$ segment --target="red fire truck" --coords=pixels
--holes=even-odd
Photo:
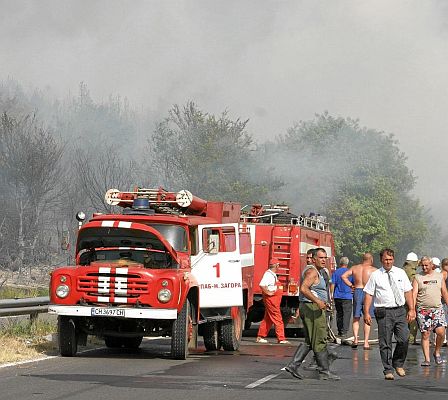
[[[237,350],[240,344],[246,313],[252,305],[254,274],[254,246],[250,239],[256,237],[253,224],[240,224],[240,204],[228,202],[208,202],[191,195],[189,191],[168,192],[163,189],[136,189],[132,192],[121,192],[112,188],[106,195],[106,203],[123,207],[123,214],[96,214],[79,229],[76,245],[76,265],[55,269],[51,275],[49,312],[58,316],[60,354],[64,356],[75,356],[79,344],[85,344],[88,335],[102,337],[107,347],[138,348],[144,336],[171,336],[171,356],[176,359],[186,359],[190,348],[196,347],[198,333],[203,336],[206,349],[215,350],[222,347],[230,351]]]
[[[279,280],[282,284],[284,293],[281,304],[282,313],[285,323],[289,321],[298,305],[298,289],[303,269],[306,265],[306,253],[309,249],[320,247],[325,249],[329,258],[327,265],[329,276],[335,267],[334,246],[333,236],[325,217],[318,214],[312,213],[308,216],[302,215],[295,215],[291,213],[288,206],[282,205],[271,206],[258,204],[251,207],[250,211],[241,215],[242,226],[255,233],[253,239],[255,259],[254,288],[254,299],[253,304],[248,313],[245,325],[246,329],[250,327],[251,323],[261,321],[264,314],[264,308],[259,283],[268,266],[269,260],[275,258],[279,260],[280,266],[278,273]],[[289,326],[296,329],[298,321]]]

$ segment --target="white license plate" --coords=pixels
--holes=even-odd
[[[125,317],[125,311],[124,309],[112,308],[103,308],[99,307],[101,308],[92,308],[91,311],[91,315],[94,316],[101,316],[120,317]]]

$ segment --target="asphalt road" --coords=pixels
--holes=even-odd
[[[340,356],[331,368],[342,377],[339,382],[319,381],[316,372],[306,371],[304,380],[295,379],[281,369],[289,360],[297,344],[304,339],[292,338],[292,345],[258,344],[254,342],[255,331],[251,331],[249,336],[245,336],[240,350],[234,354],[227,352],[206,353],[202,345],[189,359],[182,361],[169,359],[169,339],[144,340],[141,349],[134,352],[101,348],[79,354],[73,358],[58,357],[0,369],[0,399],[16,400],[29,399],[93,399],[97,400],[140,399],[253,399],[262,400],[302,398],[314,400],[360,398],[364,400],[379,399],[386,394],[396,398],[415,399],[430,395],[432,399],[446,399],[448,392],[447,367],[433,367],[427,368],[419,367],[422,360],[420,346],[411,346],[406,367],[409,375],[404,378],[396,377],[395,381],[385,381],[382,374],[382,368],[377,344],[368,352],[359,347],[355,351],[349,346],[334,346]],[[443,355],[448,356],[446,348]]]

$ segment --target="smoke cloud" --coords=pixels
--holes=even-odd
[[[0,31],[0,79],[11,77],[28,87],[37,87],[59,98],[77,91],[79,82],[85,82],[95,100],[107,99],[110,93],[127,97],[134,108],[164,116],[172,104],[194,100],[203,111],[219,113],[227,109],[232,117],[250,118],[248,129],[260,142],[285,132],[295,121],[311,119],[315,114],[328,110],[331,115],[358,118],[361,125],[394,134],[399,141],[399,147],[409,156],[409,165],[418,178],[416,195],[440,217],[445,217],[444,202],[447,190],[443,184],[447,163],[445,155],[448,100],[448,29],[447,25],[448,5],[443,1],[396,0],[319,2],[311,1],[215,1],[63,0],[17,1],[0,0]]]

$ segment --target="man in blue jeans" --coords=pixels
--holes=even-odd
[[[365,295],[363,290],[372,273],[377,270],[373,265],[373,256],[370,252],[363,253],[362,264],[354,265],[340,277],[346,284],[352,288],[353,292],[353,331],[354,339],[351,347],[355,350],[358,346],[359,332],[359,322],[361,318]],[[369,350],[370,348],[369,342],[370,326],[364,323],[364,350]],[[369,311],[372,318],[374,317],[373,310],[373,303]],[[352,278],[353,281],[348,280]]]
[[[352,311],[352,305],[353,295],[351,287],[344,282],[341,277],[348,269],[349,259],[346,257],[341,257],[338,269],[332,274],[332,290],[336,313],[336,323],[338,332],[338,336],[345,337],[349,330]],[[349,279],[352,284],[353,282],[352,276]]]

